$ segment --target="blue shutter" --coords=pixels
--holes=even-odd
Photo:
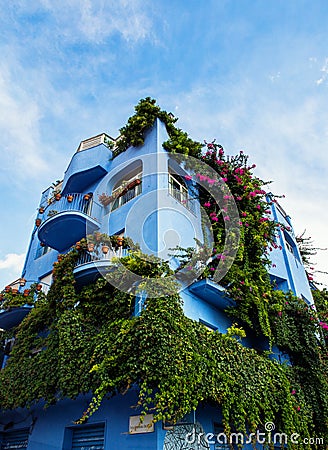
[[[21,429],[19,430],[14,430],[9,432],[5,432],[2,434],[1,449],[2,450],[9,450],[14,449],[25,450],[27,449],[29,433],[29,429]]]
[[[72,438],[72,450],[104,450],[104,436],[105,424],[96,424],[98,425],[93,425],[74,428]]]

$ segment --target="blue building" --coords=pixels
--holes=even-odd
[[[196,241],[204,242],[204,229],[201,218],[201,208],[193,187],[189,182],[189,173],[185,165],[171,158],[162,145],[168,138],[165,125],[157,118],[153,127],[146,132],[144,144],[136,148],[131,147],[116,156],[108,142],[116,142],[104,133],[82,141],[70,161],[63,178],[42,193],[37,215],[21,277],[5,289],[23,293],[33,286],[47,293],[52,283],[53,266],[60,254],[66,253],[82,239],[97,232],[122,239],[125,235],[139,243],[143,252],[169,260],[172,269],[179,264],[171,249],[177,246],[185,248],[195,246]],[[123,396],[118,395],[104,402],[85,424],[78,425],[74,423],[89,404],[92,395],[81,395],[75,400],[63,400],[43,410],[42,402],[27,409],[21,408],[3,412],[0,417],[2,449],[54,450],[65,449],[151,450],[204,449],[219,449],[228,447],[203,436],[209,433],[215,436],[223,431],[220,414],[215,406],[202,407],[186,416],[180,425],[172,427],[160,422],[152,424],[150,413],[141,424],[138,416],[131,408],[138,400],[138,390],[136,386]],[[289,217],[277,202],[270,202],[270,194],[268,205],[273,220],[284,225],[279,230],[275,245],[270,252],[271,266],[268,273],[278,289],[292,292],[311,306],[313,302],[310,287]],[[234,303],[226,294],[225,288],[212,279],[204,277],[181,285],[184,312],[187,317],[202,323],[210,330],[226,333],[233,321],[224,311]],[[86,285],[105,273],[113,257],[123,257],[126,251],[120,246],[117,250],[109,248],[96,255],[91,249],[76,264],[74,271],[77,287]],[[0,329],[9,330],[18,325],[29,313],[33,305],[18,306],[0,312]],[[8,340],[2,364],[4,368],[13,342]],[[139,314],[143,306],[142,295],[135,307],[135,314]],[[252,346],[251,340],[245,339],[243,345]],[[191,433],[196,430],[196,439]],[[276,358],[280,354],[276,348]]]

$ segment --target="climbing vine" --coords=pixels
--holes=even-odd
[[[226,335],[209,331],[204,325],[185,317],[177,286],[171,280],[172,271],[167,263],[156,258],[144,257],[138,247],[129,240],[102,234],[89,236],[64,255],[60,255],[53,268],[53,282],[47,295],[37,293],[35,289],[26,294],[2,293],[2,309],[30,304],[35,306],[19,326],[2,334],[4,340],[15,336],[15,343],[6,366],[0,373],[0,404],[3,409],[29,406],[42,399],[51,404],[65,397],[74,399],[80,394],[92,393],[92,400],[78,422],[83,422],[97,410],[104,398],[125,393],[133,386],[139,387],[138,407],[142,414],[154,413],[154,421],[174,422],[202,404],[209,403],[221,409],[226,435],[233,432],[248,433],[263,429],[265,422],[274,422],[280,433],[298,433],[303,439],[318,436],[328,440],[328,384],[327,379],[328,297],[326,291],[314,291],[315,306],[311,307],[291,293],[279,291],[271,282],[267,270],[270,265],[270,249],[277,247],[276,234],[282,225],[270,220],[270,203],[277,200],[266,189],[267,183],[256,177],[247,156],[242,152],[233,157],[226,156],[223,148],[215,142],[201,144],[192,140],[175,126],[176,119],[158,107],[154,99],[146,98],[137,105],[135,114],[121,130],[121,139],[116,142],[116,155],[131,146],[142,145],[146,132],[158,117],[166,126],[170,139],[163,145],[168,151],[195,156],[213,169],[218,177],[214,179],[198,171],[186,176],[186,181],[192,183],[202,178],[203,183],[215,184],[221,178],[229,187],[239,212],[240,239],[237,255],[229,271],[220,282],[235,304],[228,312],[234,320]],[[73,270],[81,255],[89,251],[90,243],[96,247],[105,244],[117,249],[122,245],[130,252],[121,259],[115,277],[123,282],[126,275],[123,266],[142,277],[144,281],[127,293],[116,288],[104,278],[83,287],[76,285]],[[218,207],[204,188],[196,195],[211,221],[215,242],[203,276],[215,280],[215,271],[220,260],[224,259],[225,223],[230,212]],[[149,278],[156,279],[167,295],[148,298],[140,315],[134,315],[135,304],[141,291],[147,291]],[[181,265],[187,267],[187,262],[194,249],[180,249],[183,255]],[[242,344],[246,336],[254,336],[254,348],[248,348]],[[299,444],[293,448],[315,448],[305,444]],[[278,362],[283,355],[286,362]]]

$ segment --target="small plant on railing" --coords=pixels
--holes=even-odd
[[[98,195],[99,202],[104,206],[108,206],[116,197],[115,197],[111,195],[105,194],[107,193],[103,193]]]
[[[52,210],[48,212],[48,216],[49,218],[54,216],[59,213],[58,212],[57,210],[56,210]]]

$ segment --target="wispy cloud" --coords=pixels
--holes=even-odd
[[[46,168],[47,164],[45,159],[42,155],[39,131],[40,113],[39,107],[37,103],[29,93],[23,89],[19,88],[12,77],[11,70],[2,63],[0,66],[0,107],[3,112],[0,117],[1,148],[2,158],[2,168],[16,174],[16,176],[25,173],[30,175]]]
[[[22,269],[24,262],[25,256],[24,252],[23,254],[10,253],[4,256],[4,258],[0,260],[0,268],[1,270],[14,269],[18,276],[19,275]]]
[[[324,63],[321,69],[321,73],[322,73],[321,77],[316,81],[316,84],[319,85],[325,82],[328,76],[328,58],[326,58]]]
[[[126,0],[59,0],[54,1],[50,0],[38,0],[34,1],[32,6],[29,1],[22,0],[15,6],[17,15],[29,15],[33,24],[33,17],[38,19],[38,24],[47,34],[47,27],[42,27],[42,19],[44,24],[51,23],[51,32],[60,35],[62,39],[78,42],[85,41],[96,43],[100,43],[113,34],[117,34],[127,41],[131,42],[135,42],[152,37],[154,30],[150,13],[152,6],[150,0],[136,0],[132,1]]]

